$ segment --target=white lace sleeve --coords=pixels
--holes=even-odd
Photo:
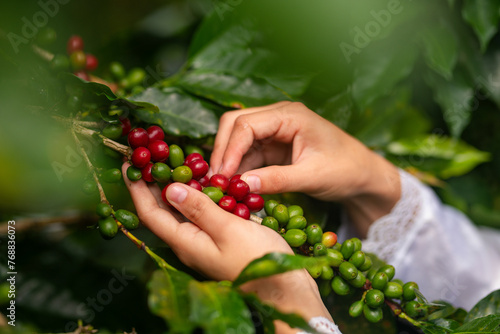
[[[374,222],[368,232],[367,238],[363,242],[363,250],[374,254],[396,267],[396,276],[404,281],[416,281],[424,295],[431,300],[445,300],[455,305],[469,309],[479,300],[493,290],[500,288],[500,231],[474,226],[465,215],[453,208],[442,204],[434,192],[408,173],[400,171],[402,197],[390,213]],[[339,232],[339,239],[344,240],[357,234],[345,218]]]
[[[338,328],[339,327],[326,318],[322,317],[314,317],[309,321],[309,325],[319,333],[326,334],[342,334]],[[308,334],[310,333],[304,332],[299,332],[296,334]]]

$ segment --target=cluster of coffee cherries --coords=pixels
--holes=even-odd
[[[79,35],[74,35],[68,38],[66,52],[67,50],[67,55],[61,54],[55,54],[51,61],[52,68],[59,70],[71,70],[75,75],[85,80],[90,81],[89,73],[95,71],[97,68],[99,63],[97,57],[92,54],[84,52],[84,41]]]
[[[121,209],[114,211],[109,204],[104,202],[100,202],[96,208],[96,213],[100,218],[97,225],[100,233],[102,237],[106,239],[110,239],[114,237],[117,233],[119,229],[118,222],[122,224],[126,229],[131,230],[136,229],[139,225],[139,220],[137,216],[133,213],[125,209]]]

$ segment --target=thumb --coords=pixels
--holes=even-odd
[[[272,194],[298,191],[303,188],[301,184],[303,183],[303,173],[301,173],[298,167],[294,165],[290,165],[286,166],[271,166],[253,170],[246,172],[240,178],[250,186],[250,191],[265,194]]]

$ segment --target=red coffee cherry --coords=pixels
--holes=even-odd
[[[184,161],[184,165],[187,166],[194,161],[199,160],[204,160],[200,153],[191,153],[186,157]]]
[[[241,178],[241,174],[236,174],[232,176],[229,180],[230,182],[234,180],[239,180]]]
[[[202,191],[202,185],[197,181],[193,179],[190,180],[190,181],[185,184],[197,190]]]
[[[148,148],[151,153],[151,157],[153,161],[158,162],[163,162],[168,158],[169,154],[169,148],[167,144],[164,141],[160,140],[154,140],[149,142],[148,147]]]
[[[164,140],[165,134],[162,128],[156,125],[152,125],[154,126],[150,126],[147,130],[149,138],[150,141],[157,140]]]
[[[245,196],[248,195],[250,190],[248,184],[240,179],[235,179],[229,183],[227,194],[234,197],[237,201],[242,201]]]
[[[237,203],[237,201],[231,196],[225,195],[219,200],[218,205],[223,209],[226,211],[231,212],[235,210]]]
[[[237,203],[235,209],[231,212],[237,216],[247,220],[250,218],[250,211],[248,207],[245,204],[241,203]]]
[[[197,181],[203,186],[201,187],[208,187],[209,185],[210,177],[209,179],[208,175],[206,175],[204,176]]]
[[[85,70],[91,72],[97,69],[99,63],[98,60],[94,55],[90,54],[86,54],[86,63]]]
[[[248,207],[251,212],[257,212],[261,210],[264,206],[265,202],[263,198],[260,195],[251,193],[247,195],[246,195],[243,200],[242,202]]]
[[[209,166],[207,162],[203,160],[195,160],[190,162],[187,166],[192,170],[193,175],[193,179],[198,180],[206,175],[209,169]]]
[[[82,71],[77,71],[73,73],[73,74],[81,79],[88,81],[92,80],[91,79],[89,75],[85,71],[81,70]]]
[[[162,199],[168,206],[172,206],[169,201],[168,201],[166,197],[166,193],[168,188],[172,183],[170,183],[166,185],[162,190],[161,195]]]
[[[149,150],[147,148],[143,147],[138,147],[133,151],[131,159],[132,163],[135,167],[143,169],[142,168],[144,167],[150,162],[151,158],[151,154]]]
[[[74,35],[70,37],[67,44],[67,51],[68,55],[70,55],[76,51],[82,51],[84,47],[84,43],[82,38],[81,37],[77,35]]]
[[[229,179],[223,175],[221,174],[214,174],[210,179],[209,186],[212,186],[218,188],[224,193],[226,193],[229,185]]]
[[[148,134],[146,130],[142,128],[136,128],[131,131],[128,135],[128,142],[130,146],[134,149],[140,147],[147,147],[149,142],[149,138]]]
[[[146,181],[151,183],[155,181],[152,175],[152,168],[154,164],[150,162],[148,162],[145,167],[141,168],[142,179]]]
[[[131,129],[131,123],[129,119],[127,118],[123,118],[125,119],[120,119],[122,130],[122,136],[128,135]]]

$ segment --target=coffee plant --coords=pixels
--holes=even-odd
[[[209,159],[220,116],[229,110],[265,105],[282,100],[301,101],[396,164],[435,188],[444,201],[467,213],[477,224],[500,227],[498,179],[499,158],[470,144],[492,151],[498,149],[499,135],[489,118],[500,108],[498,67],[500,4],[493,0],[433,1],[363,1],[358,4],[317,4],[306,9],[298,1],[282,4],[262,1],[214,2],[190,40],[186,63],[165,77],[129,62],[121,62],[119,54],[101,58],[91,41],[73,32],[41,26],[31,40],[16,37],[0,27],[2,70],[11,81],[0,80],[11,124],[0,134],[3,143],[0,152],[6,170],[1,173],[14,181],[3,183],[2,219],[19,219],[19,237],[39,248],[54,247],[58,256],[19,249],[18,258],[35,256],[38,266],[73,262],[85,268],[78,276],[74,291],[87,284],[97,288],[97,298],[77,295],[88,302],[86,312],[62,312],[70,297],[50,293],[67,282],[73,273],[56,278],[51,286],[49,274],[36,281],[26,265],[26,276],[20,276],[19,291],[30,291],[26,286],[42,286],[31,302],[41,301],[38,309],[19,297],[18,327],[0,327],[7,332],[37,331],[22,314],[57,314],[56,320],[38,321],[38,327],[77,333],[96,333],[93,326],[140,332],[274,333],[274,319],[314,333],[302,317],[281,312],[238,288],[251,280],[305,268],[316,281],[326,304],[343,333],[394,333],[398,331],[436,333],[500,332],[500,291],[490,293],[468,312],[443,301],[430,301],[420,292],[417,282],[401,282],[393,266],[364,251],[360,239],[337,240],[338,210],[300,194],[283,194],[263,197],[249,192],[249,187],[237,174],[228,179],[219,173],[208,178]],[[272,253],[251,262],[234,281],[212,282],[182,265],[169,249],[142,227],[124,187],[121,169],[123,162],[131,163],[125,172],[130,181],[159,184],[166,205],[166,191],[172,182],[182,182],[204,193],[224,210],[278,232],[292,248],[295,255]],[[123,285],[124,293],[114,296],[115,314],[107,312],[99,279],[108,263],[112,261],[113,274]],[[59,223],[85,225],[85,229],[62,233],[61,239],[49,236],[45,242],[32,226]],[[30,219],[30,212],[54,211],[79,202],[82,214]],[[352,33],[325,33],[321,25],[296,23],[299,17],[310,23],[325,20],[332,31],[348,26]],[[43,154],[51,157],[50,175],[32,172]],[[458,195],[469,185],[474,184],[475,199]],[[147,285],[147,296],[126,291],[129,284],[139,291]],[[115,268],[135,267],[131,277]],[[275,18],[282,7],[291,10],[285,17]],[[285,35],[294,39],[294,47],[280,39]],[[96,250],[87,257],[83,256],[84,248]],[[355,12],[352,23],[343,16]],[[78,196],[67,189],[78,186]],[[30,211],[20,208],[30,202]],[[107,240],[106,246],[95,234]],[[316,44],[309,40],[316,33]],[[2,305],[9,302],[2,294]]]

